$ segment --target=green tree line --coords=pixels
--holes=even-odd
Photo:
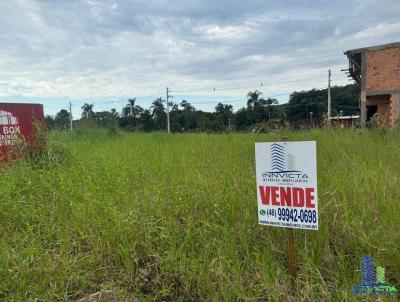
[[[315,121],[322,120],[327,111],[327,89],[313,89],[307,91],[293,92],[290,96],[289,101],[284,104],[279,104],[278,100],[273,98],[264,98],[260,91],[251,91],[247,94],[245,106],[234,112],[232,105],[220,102],[215,107],[213,112],[206,112],[197,109],[185,99],[179,103],[169,102],[170,114],[170,126],[172,132],[205,131],[218,132],[236,130],[247,130],[257,124],[263,123],[268,124],[272,127],[280,127],[308,121],[312,117]],[[80,126],[103,127],[118,126],[128,131],[158,131],[167,129],[167,120],[166,101],[161,98],[154,100],[149,108],[143,108],[137,104],[136,98],[130,98],[120,113],[113,109],[109,111],[96,111],[93,103],[87,102],[82,107],[82,114],[80,120],[74,120],[74,125]],[[332,116],[341,114],[346,115],[357,115],[359,111],[359,90],[354,84],[344,86],[336,86],[331,89],[332,103]],[[46,116],[46,122],[48,129],[68,129],[70,116],[69,111],[63,109],[54,116]]]

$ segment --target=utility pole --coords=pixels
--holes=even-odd
[[[329,68],[328,73],[328,124],[330,124],[331,120],[331,71]]]
[[[310,125],[312,129],[313,127],[313,112],[310,112]]]
[[[169,109],[169,89],[167,86],[166,90],[166,94],[167,108],[167,132],[170,133],[170,124]]]
[[[69,102],[70,116],[70,130],[72,134],[73,129],[73,125],[72,114],[72,106],[71,102]]]

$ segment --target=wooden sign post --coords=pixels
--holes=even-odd
[[[288,263],[289,269],[291,276],[291,286],[293,291],[295,291],[297,286],[297,270],[295,249],[294,242],[294,232],[292,228],[287,228],[288,242]],[[286,142],[290,140],[287,136],[283,136],[282,141]]]
[[[307,141],[289,142],[287,137],[282,137],[282,142],[255,143],[256,163],[257,195],[259,223],[263,225],[286,228],[288,239],[288,264],[291,277],[291,288],[294,292],[297,287],[297,278],[296,259],[294,241],[294,229],[318,230],[318,210],[317,187],[316,150],[316,141]]]
[[[294,233],[293,229],[288,228],[287,230],[288,238],[288,253],[289,269],[291,276],[291,282],[292,290],[295,290],[297,287],[296,281],[297,279],[296,259],[294,244]]]

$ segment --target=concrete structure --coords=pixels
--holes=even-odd
[[[349,65],[348,74],[360,85],[361,93],[360,107],[361,113],[361,123],[364,125],[377,113],[381,122],[388,126],[393,126],[399,121],[400,113],[400,42],[350,50],[345,52],[349,60]]]

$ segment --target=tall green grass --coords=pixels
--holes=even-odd
[[[39,163],[22,162],[0,169],[0,299],[4,301],[73,301],[93,292],[108,289],[115,290],[120,300],[136,297],[141,301],[359,301],[350,292],[351,286],[359,284],[359,263],[364,254],[374,256],[377,263],[386,268],[388,282],[400,288],[400,233],[399,229],[400,195],[400,132],[394,130],[385,132],[342,130],[317,130],[285,133],[292,140],[317,140],[318,154],[320,231],[294,231],[298,266],[298,290],[295,296],[290,293],[287,266],[286,230],[277,228],[258,226],[257,215],[254,153],[254,142],[280,140],[282,133],[260,135],[240,134],[218,135],[195,135],[155,133],[110,135],[100,131],[71,134],[54,132],[49,137],[49,151]]]

